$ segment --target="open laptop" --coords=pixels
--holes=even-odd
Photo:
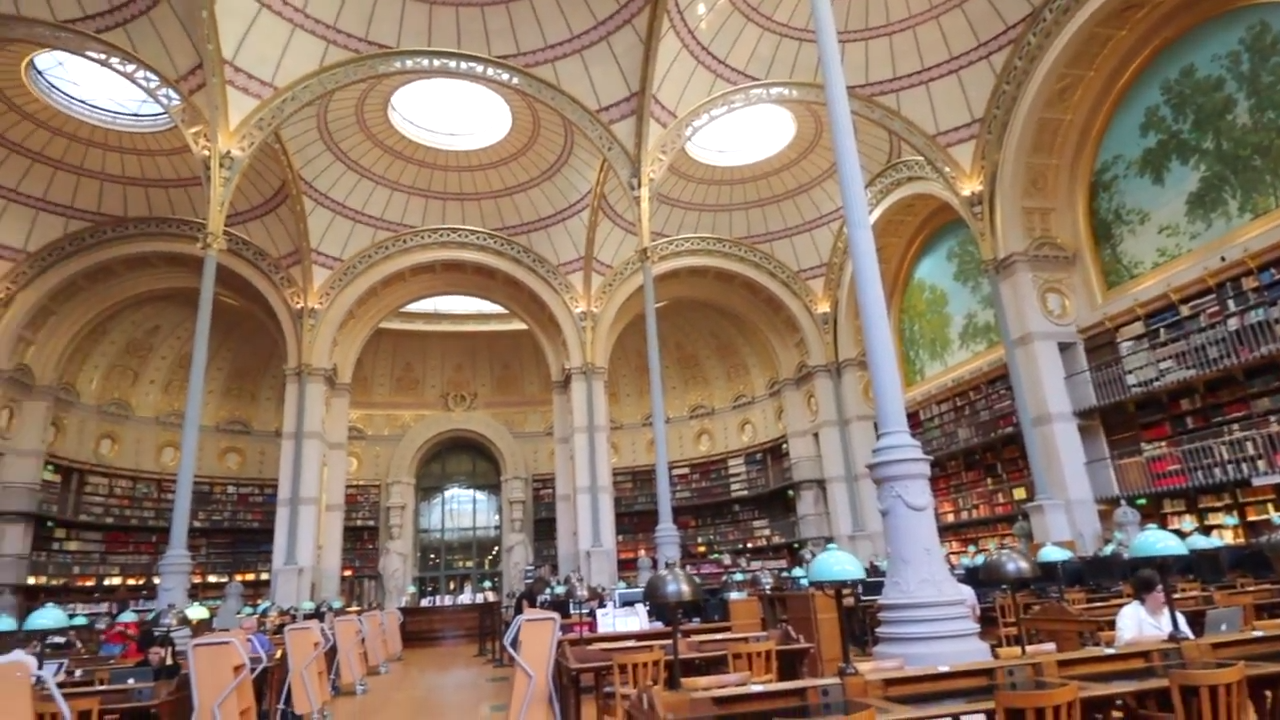
[[[113,685],[152,684],[154,677],[154,672],[150,666],[144,667],[129,667],[110,670],[108,678],[108,684]]]
[[[1240,606],[1214,608],[1206,613],[1203,632],[1207,636],[1239,633],[1243,629],[1244,619],[1244,608]]]

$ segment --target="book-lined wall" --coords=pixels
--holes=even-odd
[[[775,441],[745,451],[670,465],[675,522],[683,539],[687,570],[699,575],[704,585],[717,585],[725,570],[716,559],[724,553],[747,559],[754,567],[787,569],[799,541],[791,470],[786,441]],[[620,578],[630,581],[636,577],[636,563],[642,549],[653,557],[652,535],[656,524],[655,474],[652,466],[617,470],[613,473]]]
[[[908,413],[910,427],[928,455],[933,458],[931,482],[935,500],[940,536],[952,560],[957,560],[971,544],[983,548],[1012,539],[1012,529],[1019,516],[1019,507],[1033,499],[1032,479],[1017,420],[1013,391],[1002,366],[998,372],[918,403]]]
[[[374,480],[349,480],[346,485],[342,559],[343,597],[350,604],[360,605],[378,599],[378,565],[380,558],[380,535],[382,482]]]
[[[172,511],[174,478],[49,461],[43,470],[40,514],[34,535],[27,584],[45,597],[70,599],[110,588],[136,588],[138,595],[155,593],[155,565],[166,546]],[[195,564],[192,580],[194,594],[200,597],[219,597],[223,586],[234,579],[244,584],[251,594],[269,583],[276,502],[276,480],[196,478],[189,545]]]
[[[1174,529],[1189,521],[1231,543],[1270,531],[1268,519],[1280,506],[1274,487],[1280,479],[1280,371],[1275,364],[1280,352],[1280,265],[1272,264],[1245,270],[1231,280],[1202,284],[1197,292],[1170,299],[1164,307],[1147,309],[1141,316],[1085,338],[1088,371],[1079,378],[1090,391],[1076,395],[1076,410],[1100,423],[1111,455],[1108,459],[1117,484],[1111,498],[1125,498],[1153,521]]]

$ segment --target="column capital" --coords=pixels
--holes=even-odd
[[[319,380],[324,381],[329,389],[337,388],[336,378],[337,374],[335,367],[321,367],[308,364],[302,364],[294,367],[286,367],[284,371],[286,379],[296,378],[305,381]]]
[[[352,387],[350,383],[340,383],[335,381],[330,383],[330,391],[333,396],[341,397],[349,400],[352,392]]]
[[[200,233],[197,242],[198,249],[208,252],[216,252],[224,250],[228,247],[225,234],[221,232],[212,232],[207,230]]]
[[[1038,270],[1060,271],[1073,267],[1075,262],[1075,253],[1063,245],[1058,239],[1050,237],[1033,239],[1023,250],[1012,252],[984,263],[984,269],[997,277],[1002,277],[1023,268],[1033,271]]]
[[[580,366],[568,367],[565,370],[565,375],[567,379],[571,380],[576,376],[590,377],[596,375],[605,376],[607,373],[607,368],[601,366],[588,363]]]

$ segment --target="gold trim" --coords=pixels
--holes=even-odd
[[[357,451],[351,450],[347,453],[346,462],[347,478],[356,478],[362,465],[362,455]]]
[[[0,407],[0,437],[9,437],[17,420],[19,410],[16,405],[12,403],[8,403]]]
[[[1077,317],[1073,299],[1066,285],[1056,280],[1047,280],[1038,287],[1036,295],[1037,304],[1043,316],[1052,323],[1063,327],[1073,325]],[[1055,310],[1050,299],[1050,295],[1058,295],[1061,299],[1062,307]]]
[[[223,468],[235,472],[240,472],[244,467],[248,460],[248,456],[245,450],[237,446],[229,446],[221,449],[218,454],[219,465]],[[240,457],[238,464],[234,464],[229,460],[234,454]]]
[[[99,434],[95,439],[92,448],[93,455],[100,460],[109,460],[115,457],[118,453],[120,449],[120,440],[119,435],[112,431],[107,431]],[[102,447],[104,441],[109,441],[109,445],[105,450]]]
[[[1116,109],[1153,61],[1165,50],[1201,24],[1243,7],[1274,2],[1270,0],[1225,0],[1215,3],[1172,2],[1163,12],[1155,13],[1137,27],[1127,28],[1126,35],[1131,39],[1096,60],[1096,67],[1123,68],[1118,71],[1092,76],[1085,82],[1087,103],[1076,103],[1069,138],[1084,138],[1085,148],[1076,159],[1057,158],[1059,163],[1069,162],[1072,169],[1066,177],[1067,187],[1075,189],[1076,220],[1083,242],[1088,271],[1084,274],[1095,307],[1103,307],[1111,302],[1165,282],[1168,278],[1202,261],[1208,256],[1241,242],[1280,222],[1280,211],[1274,211],[1201,246],[1162,266],[1112,289],[1107,290],[1093,232],[1091,206],[1091,181],[1101,143],[1111,124]],[[1045,115],[1044,111],[1029,120],[1033,123]]]
[[[748,444],[754,443],[758,435],[758,431],[753,421],[749,418],[740,421],[737,428],[739,437],[742,442]]]
[[[179,443],[171,440],[162,442],[157,448],[155,461],[157,466],[163,468],[173,468],[177,466],[181,459],[181,448]],[[167,450],[173,450],[173,457],[171,461],[165,461],[164,457]]]

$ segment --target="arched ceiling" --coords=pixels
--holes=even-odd
[[[815,82],[820,77],[807,0],[465,0],[227,0],[181,3],[174,0],[80,0],[75,3],[0,0],[0,12],[66,23],[131,51],[192,100],[222,132],[231,134],[264,103],[336,63],[383,50],[433,48],[493,57],[544,81],[595,115],[637,167],[662,132],[716,93],[757,80]],[[506,234],[558,266],[583,293],[638,247],[631,182],[602,161],[601,137],[569,122],[535,93],[494,85],[510,102],[515,122],[512,134],[488,150],[444,154],[409,143],[389,126],[385,107],[391,91],[418,76],[402,73],[340,86],[316,101],[296,108],[250,162],[233,202],[234,226],[292,269],[312,293],[327,273],[365,247],[412,227],[444,223],[480,226]],[[24,147],[7,158],[0,181],[0,263],[11,263],[69,230],[123,214],[203,214],[197,163],[182,155],[179,133],[125,138],[60,116],[22,86],[19,66],[35,47],[10,43],[0,56],[0,94],[27,114],[4,113],[3,137]],[[951,153],[959,169],[969,168],[976,132],[1006,53],[1037,4],[1032,0],[833,0],[851,90],[874,99]],[[763,163],[731,170],[711,168],[682,155],[674,159],[656,190],[654,237],[698,233],[728,236],[761,247],[819,288],[839,223],[839,205],[823,108],[817,105],[795,105],[800,132],[784,153]],[[868,178],[890,161],[926,152],[897,131],[860,120],[863,166]]]
[[[753,398],[765,394],[769,380],[780,376],[771,343],[762,330],[737,314],[699,301],[674,299],[658,307],[660,330],[659,336],[667,413],[672,416],[685,416],[696,404],[712,408],[727,408],[740,397]],[[609,409],[614,422],[631,423],[640,421],[651,413],[643,317],[636,317],[623,327],[613,347],[608,364]]]

